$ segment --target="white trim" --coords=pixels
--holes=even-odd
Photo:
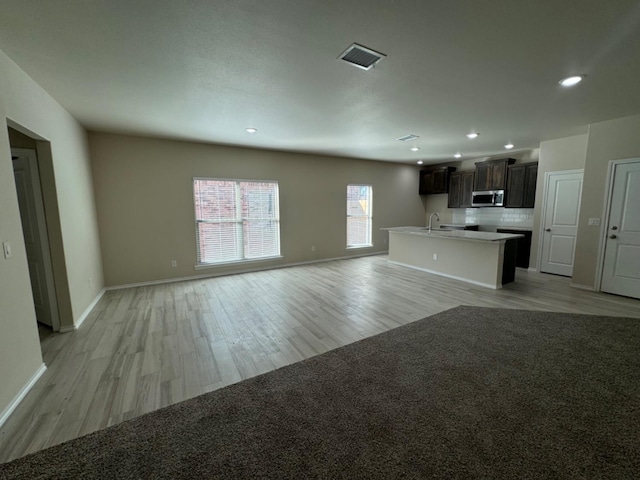
[[[278,254],[273,256],[257,258],[245,258],[244,245],[244,234],[242,228],[236,228],[235,237],[236,243],[241,250],[239,259],[228,261],[218,262],[210,264],[204,263],[197,263],[194,267],[195,271],[201,268],[208,268],[227,264],[266,260],[282,258],[281,253],[281,223],[280,225],[279,182],[276,180],[250,180],[198,177],[193,177],[192,182],[192,199],[194,207],[194,220],[197,256],[197,262],[201,260],[199,223],[219,223],[216,221],[206,221],[202,219],[198,219],[197,203],[195,186],[197,182],[234,182],[234,197],[236,204],[236,216],[235,220],[227,222],[242,225],[246,222],[243,217],[242,204],[241,183],[258,183],[275,185],[275,216],[274,221],[277,226],[276,231]]]
[[[452,279],[465,282],[484,287],[494,289],[501,289],[503,285],[497,285],[481,282],[470,280],[465,278],[443,273],[420,267],[418,267],[400,262],[394,261],[389,260],[389,263],[402,266],[407,267],[418,270]]]
[[[104,287],[89,305],[74,323],[74,325],[61,327],[60,329],[60,333],[67,333],[72,332],[80,328],[82,324],[102,297],[106,291]]]
[[[194,180],[205,180],[220,181],[241,182],[264,183],[274,183],[278,184],[278,180],[253,179],[243,178],[231,178],[209,177],[205,177],[195,176],[191,178]]]
[[[364,218],[368,219],[369,223],[368,239],[370,243],[364,244],[360,244],[346,245],[345,250],[353,249],[370,248],[374,248],[373,241],[373,210],[372,206],[373,202],[373,184],[347,183],[346,194],[346,236],[345,241],[348,241],[349,233],[348,222],[349,218]],[[368,212],[363,215],[353,215],[349,214],[349,199],[348,194],[350,186],[357,187],[364,187],[368,189]]]
[[[172,278],[142,282],[116,285],[105,287],[106,291],[118,290],[122,289],[156,285],[174,283],[186,281],[199,280],[209,278],[255,272],[313,264],[371,256],[388,254],[388,251],[381,251],[377,252],[372,252],[355,255],[342,256],[323,259],[287,263],[274,266],[268,266],[223,272],[214,272],[206,274]]]
[[[574,282],[570,282],[570,287],[582,290],[591,291],[593,292],[596,291],[594,287],[592,286],[585,285],[573,283]]]
[[[594,291],[601,291],[602,278],[604,269],[605,253],[606,239],[608,231],[608,225],[611,207],[616,168],[621,165],[640,162],[640,157],[620,160],[612,160],[608,162],[607,177],[606,177],[603,213],[600,224],[601,232],[600,230],[597,258]]]
[[[530,268],[525,269],[529,272],[538,272],[537,268],[529,267]]]
[[[231,261],[208,264],[202,264],[194,265],[194,270],[200,270],[214,268],[251,263],[266,261],[280,260],[285,257],[278,255],[276,256],[264,257],[248,259],[236,260]]]
[[[25,384],[14,398],[4,410],[0,414],[0,427],[3,425],[25,397],[44,373],[47,369],[46,365],[42,363],[26,384]]]

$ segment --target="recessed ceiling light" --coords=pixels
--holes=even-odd
[[[417,161],[418,166],[419,165],[422,165],[424,162],[421,160]]]
[[[503,146],[505,147],[503,148],[507,149],[511,149],[515,146],[513,144],[509,143]]]
[[[258,129],[251,127],[245,129],[247,133],[256,133]]]
[[[454,157],[457,158],[461,158],[462,156],[462,154],[461,153],[458,153],[454,154]]]
[[[575,75],[577,76],[572,76],[565,78],[559,82],[562,86],[566,87],[570,87],[575,85],[582,81],[584,79],[585,75]]]
[[[478,137],[479,135],[478,133],[474,132],[470,133],[466,135],[469,139],[474,139]]]
[[[419,147],[412,147],[410,150],[415,152],[420,150]]]

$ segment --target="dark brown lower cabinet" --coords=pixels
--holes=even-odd
[[[532,239],[532,230],[522,230],[503,228],[498,228],[496,233],[519,234],[524,235],[524,238],[514,239],[516,243],[516,247],[515,266],[522,268],[529,268],[530,262],[530,254]]]
[[[505,244],[503,261],[502,280],[502,285],[504,285],[513,282],[515,279],[515,273],[517,253],[517,239],[506,240]]]

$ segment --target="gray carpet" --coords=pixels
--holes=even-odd
[[[640,474],[640,320],[635,319],[467,307],[459,307],[391,331],[132,420],[0,466],[0,479],[80,478],[85,479],[141,479],[268,478],[273,479],[336,478],[390,479],[395,478],[560,478],[637,478]]]

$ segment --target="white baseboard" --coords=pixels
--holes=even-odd
[[[104,294],[106,290],[104,287],[75,322],[74,325],[61,327],[59,331],[61,333],[67,333],[72,332],[78,329],[86,319]]]
[[[592,286],[577,284],[571,282],[569,285],[570,285],[570,287],[583,290],[595,292],[596,291],[594,287]]]
[[[33,387],[46,370],[46,366],[43,362],[29,380],[21,389],[18,394],[0,414],[0,427],[4,424],[13,412]]]
[[[530,267],[527,270],[527,271],[532,272],[537,272],[538,270],[536,268]]]
[[[259,267],[250,268],[224,272],[211,272],[211,273],[180,277],[134,283],[117,285],[105,287],[106,291],[118,290],[123,289],[139,287],[173,283],[217,277],[262,271],[306,265],[311,264],[364,257],[368,256],[383,255],[388,254],[388,251],[366,253],[355,255],[336,257],[306,261]]]
[[[470,280],[465,278],[452,275],[431,270],[428,269],[394,261],[388,261],[390,263],[414,269],[437,275],[452,279],[469,283],[487,288],[494,289],[501,289],[503,285],[496,285]]]

